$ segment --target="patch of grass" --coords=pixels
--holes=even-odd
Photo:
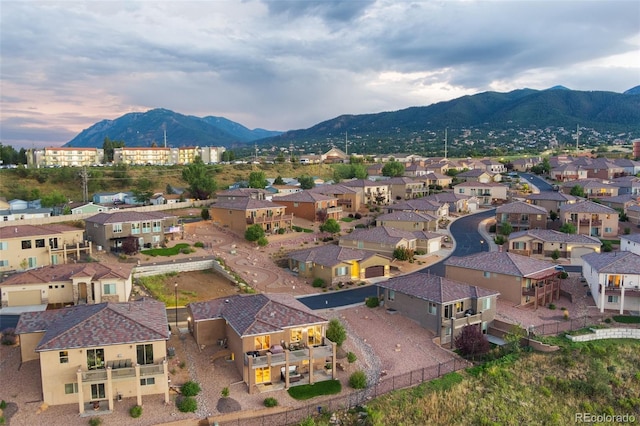
[[[140,284],[144,287],[151,293],[152,297],[164,303],[168,306],[175,306],[176,302],[175,297],[175,287],[172,285],[167,285],[167,278],[172,276],[169,274],[165,275],[160,275],[138,278]],[[178,306],[183,306],[195,300],[197,296],[193,291],[183,291],[178,288]]]
[[[291,397],[297,400],[305,400],[313,398],[317,396],[337,394],[341,392],[341,383],[337,380],[329,380],[307,385],[294,386],[289,388],[288,392]]]
[[[180,243],[172,247],[143,250],[139,253],[146,255],[153,256],[172,256],[176,255],[186,249],[190,251],[190,245],[186,243]]]
[[[640,323],[640,316],[630,316],[616,315],[618,316],[613,316],[613,320],[614,320],[619,323],[633,324],[637,324]]]
[[[344,218],[340,219],[341,221],[346,222],[348,223],[353,221],[355,219],[348,217],[342,217]]]

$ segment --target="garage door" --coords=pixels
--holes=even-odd
[[[434,241],[429,241],[429,248],[428,253],[433,253],[439,250],[440,250],[440,240],[438,239]]]
[[[40,294],[40,290],[32,290],[28,291],[19,291],[9,292],[8,305],[11,306],[39,305],[42,304]]]
[[[586,254],[592,253],[595,251],[591,248],[583,247],[576,247],[571,250],[571,256],[572,260],[577,260],[581,265],[582,261],[581,256],[585,255]],[[574,263],[576,262],[571,262]]]
[[[365,269],[365,278],[369,278],[376,277],[384,276],[384,266],[373,266]]]

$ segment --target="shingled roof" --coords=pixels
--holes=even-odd
[[[12,285],[39,284],[64,281],[69,281],[74,277],[89,277],[94,280],[109,278],[118,278],[126,280],[130,278],[134,265],[123,263],[111,264],[95,263],[64,264],[54,265],[28,270],[11,276],[0,284],[1,286]]]
[[[120,211],[111,213],[101,212],[84,220],[87,222],[102,224],[113,223],[120,223],[144,221],[160,220],[168,218],[174,218],[175,216],[159,211],[160,212],[149,212],[127,211]]]
[[[295,193],[276,197],[278,201],[298,202],[309,203],[315,203],[321,201],[327,201],[338,200],[334,197],[323,194],[319,192],[302,191]]]
[[[593,268],[599,273],[629,274],[640,275],[640,256],[630,251],[622,251],[624,252],[590,253],[582,256],[583,262]]]
[[[313,313],[305,306],[291,295],[254,294],[252,295],[237,295],[226,298],[215,299],[203,302],[195,302],[188,305],[194,321],[200,321],[214,319],[225,319],[239,336],[246,336],[278,332],[286,328],[312,324],[327,323],[326,319]]]
[[[340,240],[351,241],[349,240],[389,244],[397,244],[403,239],[407,240],[422,239],[429,239],[443,237],[443,235],[439,234],[420,231],[407,231],[385,226],[379,226],[374,228],[364,229],[356,229],[352,232],[341,237]]]
[[[563,213],[571,212],[572,213],[587,213],[618,214],[616,210],[601,204],[596,203],[591,201],[583,201],[578,203],[570,204],[566,204],[560,207],[560,212]]]
[[[394,212],[381,215],[376,218],[376,222],[385,221],[392,221],[415,222],[427,222],[437,220],[438,218],[434,216],[424,213],[409,211],[400,210]]]
[[[601,245],[601,241],[597,238],[583,234],[569,234],[553,230],[539,229],[530,229],[512,233],[507,237],[510,240],[522,237],[527,235],[539,240],[547,242],[570,243],[593,244]]]
[[[452,280],[442,277],[421,272],[414,272],[414,273],[392,278],[387,281],[379,282],[378,286],[412,296],[421,299],[441,304],[453,302],[470,298],[474,299],[501,294],[499,292],[468,284]]]
[[[258,200],[246,197],[237,199],[233,200],[226,200],[220,201],[213,205],[212,204],[212,208],[216,208],[232,210],[238,210],[242,211],[257,210],[277,208],[286,207],[266,200]]]
[[[44,335],[36,347],[37,352],[43,351],[103,346],[163,340],[167,340],[169,335],[166,311],[164,304],[151,299],[142,299],[136,302],[120,303],[104,303],[92,305],[81,305],[55,310],[35,312],[26,312],[21,315],[16,330],[17,335],[44,331]]]
[[[11,225],[0,227],[0,239],[31,237],[60,234],[67,232],[84,232],[81,229],[67,225],[59,224],[50,224],[48,225],[21,225],[11,226]]]
[[[324,246],[310,248],[289,253],[287,257],[300,262],[312,262],[321,265],[330,267],[346,261],[361,261],[369,258],[375,255],[374,253],[362,250],[343,247],[333,244],[329,244]]]
[[[496,212],[498,214],[506,213],[507,214],[513,213],[520,214],[534,214],[547,215],[548,213],[546,209],[542,207],[531,204],[521,201],[514,201],[497,207]]]
[[[526,256],[519,255],[509,252],[482,252],[471,255],[462,257],[450,257],[445,262],[445,266],[452,266],[484,271],[513,276],[529,278],[539,278],[540,273],[552,275],[555,271],[555,265],[551,262],[540,260]]]

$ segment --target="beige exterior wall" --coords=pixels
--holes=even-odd
[[[212,206],[210,210],[211,216],[213,221],[218,223],[224,227],[228,227],[236,233],[243,234],[252,221],[261,225],[266,232],[273,232],[279,228],[283,228],[287,229],[291,226],[292,214],[286,214],[286,207],[278,207],[267,209],[253,210],[247,211],[226,209],[222,207]]]
[[[39,359],[39,354],[35,350],[36,347],[41,340],[45,333],[43,332],[38,332],[36,333],[22,334],[20,337],[21,362],[24,363],[28,361],[35,360]]]
[[[377,221],[377,226],[386,226],[391,227],[397,229],[408,231],[436,231],[438,224],[437,220],[420,222],[405,221],[387,220]]]
[[[97,164],[102,163],[104,155],[103,149],[91,148],[68,148],[59,147],[55,148],[44,148],[44,155],[42,156],[41,163],[37,166],[89,166],[93,164]]]
[[[392,244],[369,242],[340,239],[339,244],[340,246],[368,251],[372,251],[389,257],[393,257],[393,253],[396,248],[401,248],[417,249],[416,240],[406,241],[408,240],[403,239],[397,244]]]
[[[560,216],[562,223],[565,224],[572,221],[576,218],[578,222],[574,222],[578,234],[592,235],[591,228],[599,228],[599,235],[594,235],[592,236],[607,237],[618,237],[619,217],[619,213],[605,214],[601,214],[563,212]],[[577,216],[572,217],[572,213]],[[610,228],[610,232],[606,230]],[[596,222],[601,220],[601,223]]]
[[[164,233],[166,229],[177,224],[177,218],[167,218],[163,219],[153,219],[141,221],[101,224],[90,222],[86,222],[86,230],[87,238],[96,245],[100,245],[104,250],[109,251],[115,248],[113,239],[132,237],[143,240],[139,249],[143,249],[144,244],[150,244],[154,247],[158,247],[164,240],[168,234]],[[116,232],[114,225],[122,227],[120,232]],[[137,228],[134,234],[134,224]],[[144,225],[149,223],[149,227]]]
[[[485,288],[500,292],[500,299],[509,301],[516,305],[518,305],[524,302],[524,297],[522,294],[523,286],[523,278],[514,276],[494,273],[489,273],[489,277],[484,277],[484,271],[446,265],[445,277],[452,280],[469,283]]]

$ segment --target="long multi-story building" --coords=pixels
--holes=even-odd
[[[97,148],[63,147],[50,147],[41,149],[33,149],[28,151],[27,159],[27,163],[29,167],[37,168],[42,167],[63,167],[68,166],[75,167],[88,166],[102,163],[104,159],[104,150]]]

